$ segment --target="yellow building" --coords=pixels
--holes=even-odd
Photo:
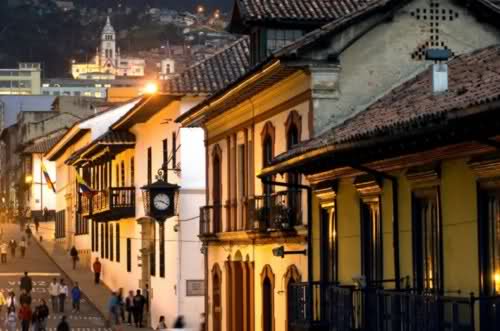
[[[201,237],[206,248],[208,331],[260,330],[267,331],[296,330],[341,330],[362,329],[387,330],[399,323],[396,316],[391,320],[369,320],[376,307],[376,301],[351,296],[351,287],[357,283],[396,288],[408,287],[445,289],[466,294],[477,289],[476,278],[454,276],[463,269],[453,266],[450,273],[440,274],[437,269],[447,267],[451,260],[438,257],[432,261],[422,252],[436,251],[443,242],[434,236],[431,242],[418,237],[415,242],[419,247],[414,260],[424,261],[427,269],[419,269],[415,277],[412,266],[411,245],[402,244],[396,259],[390,257],[398,243],[411,239],[410,222],[393,222],[393,217],[409,211],[413,188],[434,187],[441,171],[416,167],[393,188],[403,194],[406,184],[406,208],[397,204],[391,205],[391,194],[396,174],[362,170],[365,162],[356,162],[358,172],[343,180],[307,172],[319,167],[331,167],[334,159],[315,159],[302,168],[273,168],[273,158],[281,154],[297,153],[297,161],[305,160],[300,152],[313,146],[325,144],[338,133],[332,129],[351,122],[366,110],[390,90],[426,70],[432,62],[426,60],[427,52],[435,48],[452,57],[484,49],[500,42],[500,33],[497,27],[477,20],[480,15],[498,16],[500,12],[484,6],[488,1],[473,1],[474,6],[466,7],[452,1],[348,1],[345,8],[336,1],[308,1],[308,12],[293,1],[276,1],[264,6],[258,0],[236,1],[230,28],[234,31],[250,35],[248,67],[234,83],[224,86],[216,93],[177,119],[182,125],[204,127],[206,134],[207,185],[207,206],[201,210]],[[445,213],[444,200],[436,205],[437,190],[415,190],[416,213],[435,227],[436,210]],[[386,108],[401,98],[390,95],[376,111],[378,116],[363,118],[378,134],[378,128],[391,121]],[[379,150],[358,150],[348,157],[362,159]],[[460,248],[456,260],[474,255],[475,251]],[[342,284],[348,287],[323,288],[320,281]],[[456,231],[468,234],[470,225],[456,225]],[[467,325],[473,314],[465,314],[464,320],[456,323]],[[414,325],[404,330],[434,330]],[[366,305],[351,309],[358,298]],[[453,307],[472,311],[470,306],[460,304]],[[458,217],[451,204],[447,202],[452,214]],[[459,243],[451,234],[450,244]],[[451,328],[440,324],[435,330]],[[421,233],[429,233],[429,224]],[[301,280],[308,283],[293,285]]]
[[[500,119],[496,104],[500,76],[495,69],[500,62],[500,46],[491,46],[455,58],[449,62],[449,85],[444,92],[436,91],[438,85],[433,83],[433,69],[427,70],[392,90],[359,114],[310,141],[302,144],[279,156],[259,174],[262,178],[292,171],[305,174],[315,194],[312,208],[317,211],[312,218],[314,236],[318,238],[313,248],[315,282],[297,284],[292,292],[292,307],[289,312],[294,330],[348,330],[352,329],[377,330],[498,330],[500,321],[496,318],[500,280],[498,219],[499,213],[498,177],[500,168],[497,151]]]

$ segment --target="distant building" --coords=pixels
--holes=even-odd
[[[109,79],[108,75],[121,76],[140,77],[144,76],[145,64],[145,59],[122,57],[119,49],[116,44],[116,33],[108,17],[101,34],[101,43],[100,48],[97,49],[95,59],[89,63],[72,63],[72,74],[75,79],[86,79],[90,78],[95,79],[101,79],[99,74],[109,74],[103,79]],[[92,73],[92,77],[87,76],[88,73]]]
[[[164,80],[168,79],[174,75],[175,73],[175,60],[171,58],[167,58],[160,61],[160,72],[159,76],[160,80]]]
[[[19,67],[12,69],[0,69],[0,95],[40,95],[41,71],[41,65],[38,63],[19,63]]]

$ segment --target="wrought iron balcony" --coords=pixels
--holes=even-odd
[[[216,204],[218,205],[206,206],[200,208],[200,231],[199,233],[201,237],[208,237],[215,236],[216,233],[222,232],[223,227],[222,224],[222,213],[225,208],[220,204]]]
[[[343,331],[352,330],[377,331],[473,331],[477,330],[474,318],[474,303],[483,302],[483,298],[465,297],[452,297],[433,294],[418,293],[412,290],[404,291],[377,289],[356,289],[352,287],[344,287],[333,284],[315,282],[311,284],[305,283],[290,284],[288,300],[288,313],[290,324],[289,330],[294,331],[314,330],[318,331],[329,330]],[[494,323],[499,323],[496,305],[492,304],[494,311],[485,323],[489,326],[483,330],[490,330],[491,324],[496,324],[492,330],[497,330],[500,325]]]
[[[99,191],[93,194],[92,199],[90,216],[97,221],[115,220],[122,218],[135,217],[135,187],[112,187],[105,190]],[[83,206],[83,199],[82,204]]]
[[[282,191],[276,192],[270,195],[258,196],[254,197],[250,202],[248,208],[249,219],[252,221],[254,230],[258,231],[281,230],[281,231],[292,230],[294,226],[302,224],[301,194],[300,191]]]

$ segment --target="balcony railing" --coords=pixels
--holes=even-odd
[[[80,193],[79,204],[80,202],[80,214],[85,217],[87,217],[91,215],[91,203],[92,199],[90,196]]]
[[[91,198],[82,194],[80,195],[81,203],[81,212],[82,216],[88,216],[98,220],[109,220],[135,216],[135,187],[113,187],[102,191],[94,192]]]
[[[385,331],[475,331],[474,310],[474,303],[482,299],[471,297],[451,297],[418,293],[411,291],[400,291],[377,289],[355,289],[351,287],[342,287],[335,284],[317,283],[299,283],[290,285],[288,311],[291,331],[318,330],[331,330],[342,331],[346,330]],[[492,319],[488,320],[487,325],[498,323],[498,315],[495,309]],[[494,330],[498,330],[499,325],[495,324]]]
[[[253,201],[249,205],[249,215],[251,220],[253,220],[253,229],[258,231],[277,230],[290,230],[296,225],[302,224],[302,212],[300,200],[301,195],[299,191],[282,191],[271,194],[272,195],[258,196],[254,197]]]
[[[225,208],[220,204],[210,206],[205,206],[200,209],[200,236],[211,236],[222,231],[222,214]]]

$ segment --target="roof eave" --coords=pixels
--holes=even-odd
[[[252,84],[266,76],[272,74],[281,64],[280,59],[270,58],[270,59],[259,64],[237,80],[213,95],[183,114],[176,118],[176,122],[181,124],[182,126],[191,127],[200,126],[204,121],[200,121],[209,111],[215,108],[223,101],[235,95],[244,88]]]

